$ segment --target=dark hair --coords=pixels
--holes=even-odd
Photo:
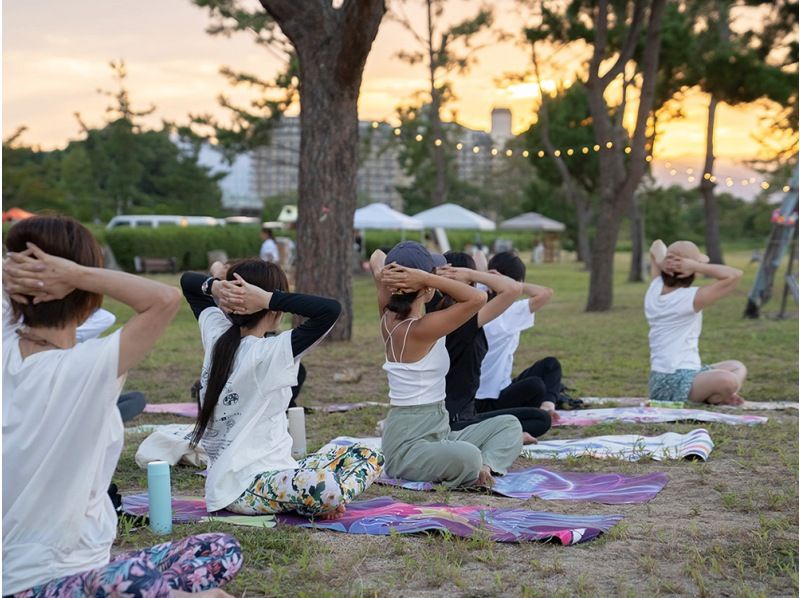
[[[690,287],[694,281],[695,275],[693,274],[687,277],[681,278],[663,271],[661,273],[661,277],[664,285],[670,287]]]
[[[419,295],[418,290],[417,292],[392,294],[390,300],[386,306],[386,310],[396,313],[400,319],[405,319],[409,316],[413,304]]]
[[[526,275],[526,267],[522,260],[512,251],[505,251],[496,254],[488,261],[488,269],[495,270],[504,275],[518,282],[524,282]]]
[[[268,238],[273,239],[274,239],[274,235],[272,229],[267,227],[262,227],[261,232],[263,233],[261,234],[266,234]]]
[[[446,259],[447,263],[455,267],[468,268],[474,270],[476,269],[476,264],[473,258],[468,254],[463,252],[449,251],[444,254],[444,258]]]
[[[205,393],[191,440],[191,445],[196,445],[203,436],[224,388],[229,378],[242,337],[241,328],[250,329],[255,327],[270,310],[263,309],[251,314],[245,315],[229,314],[232,326],[218,338],[213,347],[210,368]],[[247,282],[268,291],[287,291],[289,287],[287,277],[279,265],[258,259],[247,259],[234,264],[228,269],[226,280],[234,280],[234,274],[238,274]]]
[[[18,222],[10,229],[6,238],[7,249],[12,252],[24,252],[27,248],[26,242],[32,242],[48,254],[68,259],[82,266],[95,267],[103,267],[103,255],[102,250],[92,234],[80,222],[68,217],[55,215],[53,216],[35,216]],[[22,316],[24,325],[61,328],[74,321],[80,324],[102,305],[103,295],[76,289],[62,299],[44,302],[37,304],[24,304],[11,300],[11,304],[15,318]]]

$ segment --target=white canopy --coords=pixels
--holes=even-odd
[[[565,230],[566,226],[562,223],[546,217],[538,213],[532,212],[528,212],[502,222],[499,226],[500,229],[511,230],[545,231],[548,232],[560,232]]]
[[[446,203],[414,215],[414,218],[419,219],[427,228],[466,229],[490,231],[496,228],[494,222],[476,213],[455,204]]]
[[[424,229],[424,225],[418,220],[393,209],[386,205],[381,203],[374,203],[355,210],[354,217],[354,229],[420,230]]]

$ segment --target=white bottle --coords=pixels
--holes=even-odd
[[[292,457],[296,459],[304,457],[307,451],[306,440],[305,419],[305,415],[303,407],[295,407],[288,409],[287,413],[288,423],[288,431],[293,440],[292,449]]]

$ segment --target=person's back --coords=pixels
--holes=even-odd
[[[52,577],[60,577],[108,562],[110,548],[116,533],[116,515],[106,492],[122,449],[123,425],[115,403],[125,380],[116,376],[120,335],[119,331],[106,338],[87,341],[68,349],[43,351],[23,359],[19,348],[18,325],[9,319],[4,303],[3,343],[3,457],[6,465],[3,469],[3,549],[4,591],[9,593],[30,587],[41,581],[42,570]],[[35,413],[43,417],[30,417]]]
[[[681,287],[664,294],[664,279],[660,276],[653,279],[645,295],[644,306],[645,315],[650,328],[649,335],[651,370],[656,372],[671,373],[679,369],[699,369],[701,365],[698,347],[698,343],[702,328],[702,311],[695,311],[693,304],[698,287]]]

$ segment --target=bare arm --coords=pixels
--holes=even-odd
[[[522,283],[522,294],[528,297],[528,303],[530,312],[533,313],[537,312],[549,302],[553,296],[554,292],[552,288],[542,286],[531,283]]]
[[[495,295],[478,313],[478,326],[483,326],[503,313],[519,296],[522,291],[522,285],[510,278],[499,274],[478,271],[467,268],[444,267],[437,270],[442,276],[450,278],[466,283],[481,283],[493,291]]]
[[[662,266],[666,257],[667,252],[667,248],[662,240],[658,239],[653,242],[650,248],[651,279],[658,277],[661,274]]]
[[[737,286],[743,274],[741,270],[723,265],[701,263],[687,258],[683,258],[671,255],[666,259],[665,266],[679,277],[686,277],[696,273],[713,277],[717,280],[709,285],[699,288],[694,298],[693,305],[695,311],[700,311],[731,293]]]
[[[378,293],[378,299],[379,313],[383,314],[391,298],[391,293],[388,288],[381,283],[382,272],[385,264],[386,254],[379,249],[374,251],[370,258],[370,266],[373,277]]]
[[[456,329],[473,316],[486,304],[487,297],[486,293],[455,280],[390,263],[384,270],[382,281],[388,292],[391,288],[401,292],[419,291],[426,288],[436,289],[452,298],[456,302],[448,308],[427,314],[420,320],[419,325],[413,327],[411,333],[416,340],[427,343],[432,343]]]
[[[178,310],[181,300],[181,294],[176,288],[141,277],[106,269],[81,266],[69,260],[49,255],[34,245],[29,243],[33,262],[44,269],[35,273],[35,278],[40,281],[43,292],[35,298],[34,302],[61,299],[75,289],[106,295],[131,307],[137,313],[122,327],[118,370],[118,375],[122,375],[144,358],[164,331]]]

